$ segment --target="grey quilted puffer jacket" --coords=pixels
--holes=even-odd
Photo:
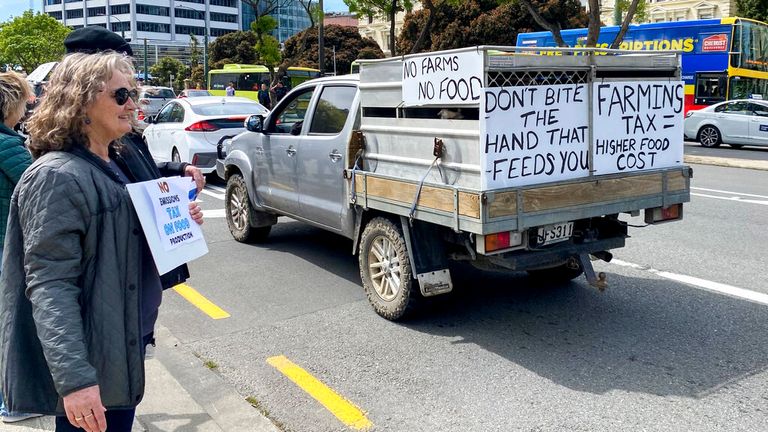
[[[80,146],[69,152],[51,152],[41,157],[25,172],[12,197],[0,285],[0,375],[5,400],[10,411],[63,415],[64,411],[61,396],[98,383],[103,404],[108,408],[127,408],[136,406],[144,394],[144,368],[141,350],[140,293],[142,231],[126,189],[115,173],[102,161]]]

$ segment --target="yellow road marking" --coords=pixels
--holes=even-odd
[[[230,314],[225,311],[210,301],[193,288],[185,284],[178,284],[173,289],[184,298],[213,319],[221,319],[230,317]]]
[[[268,358],[266,362],[277,369],[302,389],[323,405],[335,416],[346,425],[357,430],[370,428],[373,424],[366,418],[364,413],[352,403],[341,396],[284,356],[281,355]]]

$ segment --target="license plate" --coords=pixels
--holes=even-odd
[[[556,224],[548,225],[538,228],[537,240],[537,244],[541,246],[560,242],[569,239],[573,233],[573,222],[565,222]]]

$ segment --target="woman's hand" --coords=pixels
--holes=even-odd
[[[195,222],[199,225],[203,225],[203,214],[202,210],[197,202],[189,202],[189,211],[190,215]]]
[[[83,429],[87,432],[105,432],[107,428],[105,413],[106,409],[102,404],[100,397],[100,390],[98,385],[94,385],[74,392],[63,397],[63,402],[66,414],[69,421],[74,427]]]
[[[185,168],[184,176],[192,177],[196,184],[197,192],[200,193],[205,185],[205,178],[200,169],[193,165],[187,165]]]

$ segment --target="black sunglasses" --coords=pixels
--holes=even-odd
[[[126,104],[129,98],[136,102],[138,98],[138,91],[135,89],[130,90],[126,88],[120,88],[114,91],[113,96],[115,100],[118,105],[122,106]]]

